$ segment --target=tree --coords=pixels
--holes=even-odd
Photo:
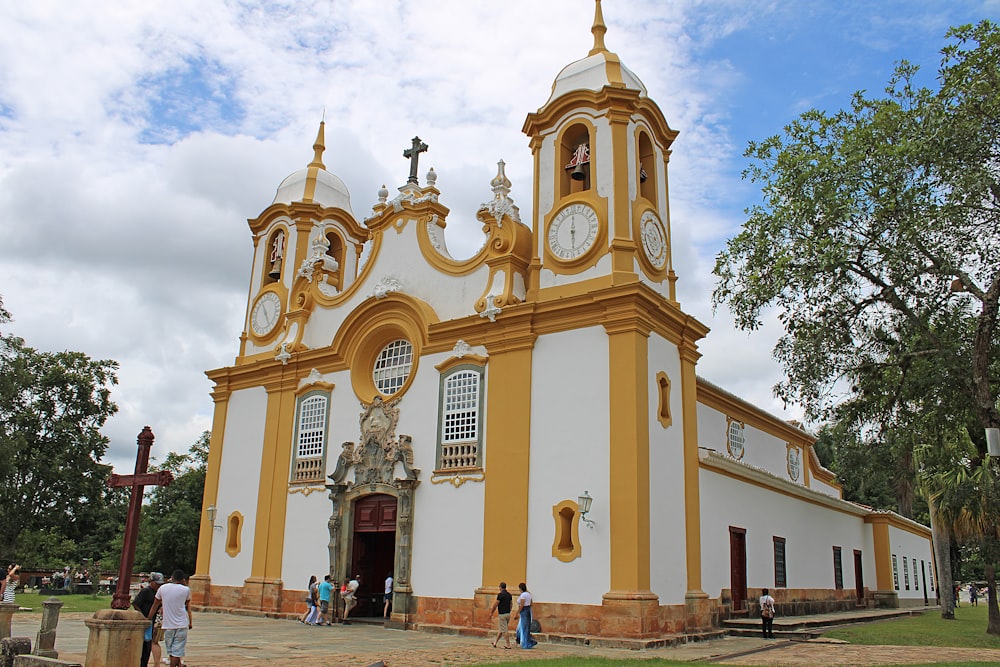
[[[173,483],[165,487],[157,487],[153,490],[149,504],[143,507],[136,557],[136,565],[140,570],[169,572],[179,568],[190,574],[194,572],[197,556],[197,547],[210,437],[210,431],[205,431],[192,446],[187,454],[168,453],[161,465],[153,466],[153,470],[170,470],[174,475]]]
[[[94,360],[80,352],[42,352],[28,346],[18,337],[2,334],[0,338],[0,526],[0,554],[24,554],[18,543],[28,530],[36,537],[58,524],[56,539],[80,537],[104,504],[106,482],[111,468],[100,463],[109,442],[99,429],[117,409],[110,396],[110,386],[116,384],[117,363],[111,360]],[[0,303],[0,323],[10,322],[10,315]]]
[[[980,427],[1000,426],[995,368],[1000,273],[1000,33],[992,23],[987,21],[948,32],[958,42],[945,48],[938,92],[912,85],[917,68],[901,62],[882,99],[870,99],[856,92],[850,108],[831,115],[812,109],[786,127],[783,135],[750,144],[746,154],[752,161],[744,175],[763,185],[764,205],[751,208],[745,228],[718,254],[715,270],[719,280],[713,295],[714,304],[728,303],[742,329],[756,329],[763,309],[776,306],[785,331],[773,352],[788,375],[775,392],[787,401],[801,403],[810,418],[827,417],[844,396],[872,396],[851,390],[891,368],[901,373],[920,359],[936,359],[933,380],[955,389],[974,411]],[[963,369],[949,362],[965,358]]]

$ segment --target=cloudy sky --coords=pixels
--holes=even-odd
[[[134,466],[135,436],[148,423],[157,435],[153,457],[187,449],[212,422],[206,370],[232,364],[244,320],[252,245],[246,221],[269,205],[281,179],[310,162],[317,125],[326,112],[327,167],[347,183],[356,217],[367,216],[380,184],[398,188],[409,172],[401,153],[415,134],[431,146],[420,167],[434,167],[448,216],[448,242],[454,256],[469,256],[481,241],[474,210],[491,196],[489,181],[502,157],[520,210],[530,212],[531,156],[521,123],[548,99],[552,81],[564,65],[585,56],[592,45],[593,0],[441,0],[430,2],[403,0],[244,0],[100,0],[0,2],[0,294],[16,320],[5,328],[38,349],[77,350],[121,363],[114,395],[120,411],[104,429],[112,441],[106,460],[122,473]],[[698,374],[782,416],[798,416],[770,395],[781,373],[769,355],[777,334],[774,328],[750,335],[734,330],[730,313],[710,309],[713,257],[744,221],[743,210],[760,199],[759,189],[741,180],[746,142],[769,136],[808,108],[839,110],[856,90],[880,91],[900,58],[922,65],[923,83],[932,86],[947,27],[1000,16],[1000,0],[605,0],[606,44],[641,78],[679,136],[670,162],[672,227],[681,306],[711,327]]]

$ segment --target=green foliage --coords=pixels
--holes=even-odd
[[[94,360],[79,352],[42,352],[27,346],[22,339],[9,335],[0,335],[0,523],[4,528],[0,535],[0,554],[7,554],[25,563],[33,563],[34,544],[24,538],[38,539],[57,556],[65,556],[65,540],[83,544],[95,521],[108,510],[108,498],[104,488],[111,468],[100,463],[109,442],[99,429],[117,409],[110,396],[110,386],[116,384],[117,363],[111,360]],[[0,324],[11,318],[0,302]]]
[[[78,612],[86,612],[90,613],[100,610],[110,608],[112,596],[101,594],[70,594],[57,597],[64,604],[59,613],[64,614]],[[42,611],[43,607],[42,603],[51,596],[27,592],[17,592],[15,601],[22,607],[26,607],[38,612]]]
[[[159,470],[168,470],[174,474],[174,482],[167,487],[156,487],[150,494],[150,502],[143,507],[136,556],[136,569],[143,571],[159,571],[168,573],[178,568],[190,574],[195,570],[203,493],[205,480],[210,432],[205,431],[191,447],[187,454],[169,453],[162,464],[153,468]]]
[[[949,32],[957,42],[945,48],[938,91],[914,87],[916,68],[903,61],[880,99],[856,93],[850,108],[831,114],[812,109],[784,128],[784,133],[749,145],[746,177],[763,185],[764,204],[751,209],[743,229],[717,257],[715,304],[728,303],[742,329],[757,328],[764,309],[776,307],[785,332],[773,351],[788,375],[775,389],[779,397],[802,404],[811,418],[836,419],[835,409],[846,397],[859,401],[853,416],[880,425],[896,410],[899,398],[913,399],[919,386],[941,388],[937,393],[973,411],[980,426],[1000,423],[996,407],[997,309],[1000,292],[1000,108],[1000,31],[986,21]]]

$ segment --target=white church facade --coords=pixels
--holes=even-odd
[[[364,598],[380,600],[386,575],[395,577],[391,623],[400,628],[484,628],[498,582],[528,582],[546,633],[643,640],[707,631],[729,616],[750,613],[761,588],[770,588],[784,614],[873,605],[932,605],[937,592],[929,529],[905,518],[844,501],[832,474],[819,465],[810,434],[697,377],[698,344],[709,328],[684,312],[676,297],[667,181],[671,144],[676,136],[638,78],[604,44],[605,28],[598,0],[591,53],[559,72],[548,101],[523,123],[534,159],[533,210],[522,218],[501,163],[477,215],[485,235],[483,247],[467,260],[450,256],[443,234],[448,214],[432,170],[421,183],[416,173],[422,142],[412,143],[410,177],[392,198],[384,187],[367,218],[356,218],[344,183],[323,166],[324,130],[321,124],[311,163],[282,182],[272,204],[248,224],[255,249],[244,331],[234,365],[210,371],[215,407],[204,502],[197,570],[191,581],[195,607],[277,615],[301,613],[308,576],[330,574],[337,583],[362,573]]]

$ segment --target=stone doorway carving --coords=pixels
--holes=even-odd
[[[396,498],[395,556],[393,560],[394,591],[392,609],[392,621],[403,623],[411,622],[415,609],[410,578],[412,558],[412,517],[415,489],[419,482],[420,470],[413,467],[412,438],[407,435],[396,436],[395,431],[400,413],[396,401],[385,403],[381,397],[376,397],[369,406],[362,405],[360,420],[360,444],[344,442],[335,470],[328,478],[332,481],[326,485],[332,505],[328,526],[330,535],[329,550],[330,576],[338,584],[347,581],[353,573],[349,572],[354,545],[355,505],[360,499],[375,494],[384,494]],[[346,479],[352,469],[354,474],[354,481]],[[397,467],[402,475],[397,478]]]

